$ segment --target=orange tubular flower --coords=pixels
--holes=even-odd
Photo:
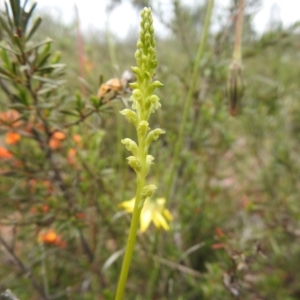
[[[50,148],[54,150],[60,147],[61,143],[66,137],[66,135],[62,132],[57,131],[53,133],[49,142],[49,144]]]
[[[70,165],[74,165],[76,162],[76,149],[72,148],[70,150],[69,148],[68,155],[68,161]]]
[[[66,135],[62,132],[57,131],[52,134],[52,138],[59,140],[64,140],[66,137]]]
[[[7,132],[5,138],[5,143],[9,145],[16,145],[19,141],[21,139],[21,135],[15,132]]]
[[[45,204],[44,204],[41,209],[43,213],[47,213],[49,210],[49,206]]]
[[[46,232],[39,234],[38,239],[38,241],[46,244],[53,244],[56,240],[58,235],[57,234],[53,229],[51,229]]]
[[[20,116],[17,110],[10,110],[9,111],[3,112],[0,113],[0,125],[16,128],[22,125],[22,121],[20,120]]]
[[[62,248],[65,248],[66,246],[66,242],[64,241],[63,240],[61,236],[56,233],[53,229],[49,229],[49,230],[43,233],[40,233],[38,237],[38,241],[41,243],[48,244],[48,245],[52,244]]]
[[[8,159],[13,157],[13,155],[9,150],[4,147],[0,146],[0,159]]]
[[[77,134],[76,133],[73,137],[73,141],[79,146],[81,146],[82,140],[81,136]]]

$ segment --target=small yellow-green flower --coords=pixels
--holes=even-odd
[[[165,231],[170,229],[168,222],[172,221],[173,218],[169,210],[165,208],[165,202],[166,202],[165,198],[158,198],[154,200],[147,198],[144,203],[141,213],[140,218],[140,231],[145,232],[149,226],[152,220],[156,228],[163,228]],[[134,209],[135,202],[135,198],[132,198],[131,200],[120,203],[119,206],[125,209],[126,212],[132,213]]]

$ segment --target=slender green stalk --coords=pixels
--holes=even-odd
[[[123,299],[127,279],[131,263],[141,213],[145,200],[152,195],[157,186],[151,185],[146,185],[146,177],[150,170],[154,157],[148,154],[149,147],[153,141],[158,139],[160,135],[165,132],[159,128],[150,131],[148,120],[151,114],[160,107],[159,97],[154,94],[154,90],[163,85],[158,81],[152,80],[157,64],[154,35],[153,22],[150,8],[144,8],[141,14],[142,15],[140,37],[137,43],[137,50],[135,55],[137,66],[132,68],[138,80],[130,85],[133,89],[133,93],[130,99],[133,102],[132,109],[125,109],[121,112],[127,119],[131,123],[135,126],[137,133],[137,143],[127,137],[121,141],[132,154],[127,158],[129,165],[135,170],[137,177],[137,184],[134,208],[124,257],[118,285],[115,299],[119,300]]]
[[[142,207],[140,204],[141,200],[141,196],[142,190],[145,184],[146,171],[145,167],[146,163],[146,157],[144,151],[145,138],[138,134],[139,148],[138,155],[141,161],[142,169],[137,179],[136,199],[133,213],[130,227],[129,234],[127,241],[126,250],[122,265],[121,274],[120,273],[119,283],[115,300],[119,300],[123,299],[125,288],[130,267],[135,244],[136,240],[136,236],[139,225],[139,220]]]
[[[129,234],[127,241],[126,250],[122,265],[121,273],[120,276],[116,295],[115,299],[118,300],[122,300],[124,296],[125,288],[130,267],[133,253],[134,247],[136,240],[136,236],[139,225],[140,211],[141,210],[137,204],[138,203],[140,202],[141,197],[137,197],[141,195],[141,187],[143,182],[140,182],[137,187],[136,196],[136,203],[132,217]]]
[[[233,60],[238,61],[242,60],[241,59],[241,42],[243,26],[243,18],[244,0],[239,0],[238,7],[237,19],[235,31],[235,40],[233,56]]]
[[[205,48],[208,34],[209,30],[212,12],[214,4],[214,0],[208,0],[207,10],[206,13],[205,20],[200,42],[198,49],[196,58],[193,69],[191,84],[189,88],[187,96],[186,95],[184,110],[179,132],[177,140],[175,145],[173,157],[170,169],[166,187],[167,188],[166,195],[166,201],[170,201],[170,199],[173,183],[177,172],[175,172],[179,161],[179,154],[182,148],[183,139],[184,133],[190,110],[193,98],[193,94],[195,90],[197,80],[199,76],[199,71],[201,59],[203,58]]]

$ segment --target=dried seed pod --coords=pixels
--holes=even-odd
[[[125,81],[122,79],[117,78],[113,78],[109,80],[101,85],[98,91],[97,95],[98,99],[104,99],[104,98],[106,95],[108,99],[105,98],[105,101],[102,102],[106,103],[104,102],[108,102],[112,99],[125,88]],[[111,92],[111,93],[109,96],[108,94]]]
[[[235,60],[229,65],[227,84],[227,94],[229,101],[229,110],[231,115],[233,116],[237,115],[238,112],[241,104],[241,101],[244,93],[243,74],[242,76],[243,69],[242,65],[240,61],[235,61]]]

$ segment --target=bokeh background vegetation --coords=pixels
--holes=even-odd
[[[246,1],[243,40],[243,57],[245,88],[241,113],[234,117],[229,114],[226,93],[227,74],[233,51],[236,1],[232,1],[226,20],[221,28],[210,32],[201,65],[198,80],[180,154],[180,159],[168,204],[174,218],[169,232],[159,231],[152,225],[145,234],[139,234],[128,282],[126,299],[160,299],[195,300],[204,299],[295,300],[300,298],[300,208],[299,204],[300,148],[300,87],[300,41],[299,22],[285,29],[280,23],[273,22],[267,31],[259,35],[252,29],[251,18],[259,6],[259,1]],[[37,47],[37,52],[28,52],[28,60],[48,50],[49,55],[29,78],[38,93],[30,93],[30,87],[21,80],[13,81],[24,76],[15,53],[8,51],[8,61],[16,65],[11,78],[2,70],[8,67],[2,47],[9,37],[1,25],[1,60],[0,135],[0,293],[9,288],[20,299],[113,299],[117,283],[130,217],[118,207],[119,202],[133,198],[135,191],[135,175],[126,162],[127,152],[119,141],[125,137],[134,138],[134,130],[118,112],[128,104],[129,94],[122,90],[102,100],[96,98],[100,84],[112,78],[119,77],[134,64],[136,38],[120,39],[106,33],[89,32],[79,33],[77,24],[67,25],[39,10],[34,16],[42,15],[43,22],[28,43],[38,43],[49,37],[55,41]],[[152,146],[151,153],[156,159],[149,180],[158,185],[157,196],[164,197],[168,188],[169,171],[181,121],[185,98],[191,83],[191,75],[203,25],[206,6],[186,7],[178,0],[173,2],[173,17],[166,22],[172,34],[156,39],[159,65],[156,76],[165,85],[159,92],[162,108],[152,119],[153,127],[163,128],[167,133]],[[152,3],[132,0],[135,10]],[[162,16],[159,11],[153,10],[154,15]]]

